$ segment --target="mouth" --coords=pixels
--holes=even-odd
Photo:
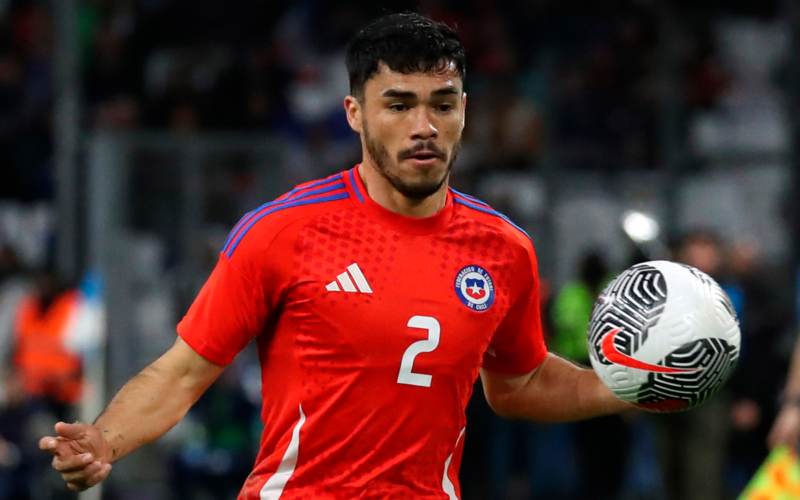
[[[439,160],[443,159],[442,155],[432,151],[422,151],[412,154],[407,159],[418,165],[430,165],[434,164]]]

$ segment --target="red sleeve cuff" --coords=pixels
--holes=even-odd
[[[200,338],[198,338],[185,331],[183,327],[183,322],[178,324],[177,330],[179,337],[183,339],[193,350],[207,360],[220,365],[228,365],[233,361],[235,354],[232,357],[230,354],[222,353],[216,350]]]

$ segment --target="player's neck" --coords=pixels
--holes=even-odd
[[[385,177],[379,173],[376,166],[366,164],[370,160],[365,159],[359,167],[358,172],[366,190],[371,199],[379,205],[393,212],[410,217],[423,218],[433,216],[445,207],[447,199],[448,178],[437,192],[430,196],[421,200],[408,198],[397,191]]]

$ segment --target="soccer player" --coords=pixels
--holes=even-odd
[[[42,438],[40,447],[54,454],[53,465],[72,489],[90,488],[108,476],[113,463],[172,428],[239,352],[255,337],[262,367],[264,431],[257,460],[239,499],[458,499],[458,471],[466,428],[465,408],[479,373],[489,404],[502,416],[543,421],[565,421],[613,413],[629,407],[606,389],[595,374],[545,352],[539,311],[537,263],[531,241],[520,228],[482,202],[447,187],[465,122],[464,50],[452,28],[412,13],[379,18],[355,36],[346,53],[352,93],[343,100],[349,124],[361,137],[364,161],[353,169],[300,187],[246,215],[232,230],[213,273],[178,328],[179,338],[171,349],[127,383],[93,425],[58,423],[57,436]]]

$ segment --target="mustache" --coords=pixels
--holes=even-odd
[[[401,150],[398,154],[398,159],[402,161],[409,158],[418,153],[424,151],[430,152],[442,159],[447,158],[447,152],[436,144],[434,142],[426,140],[427,141],[421,141],[417,143],[411,148]]]

